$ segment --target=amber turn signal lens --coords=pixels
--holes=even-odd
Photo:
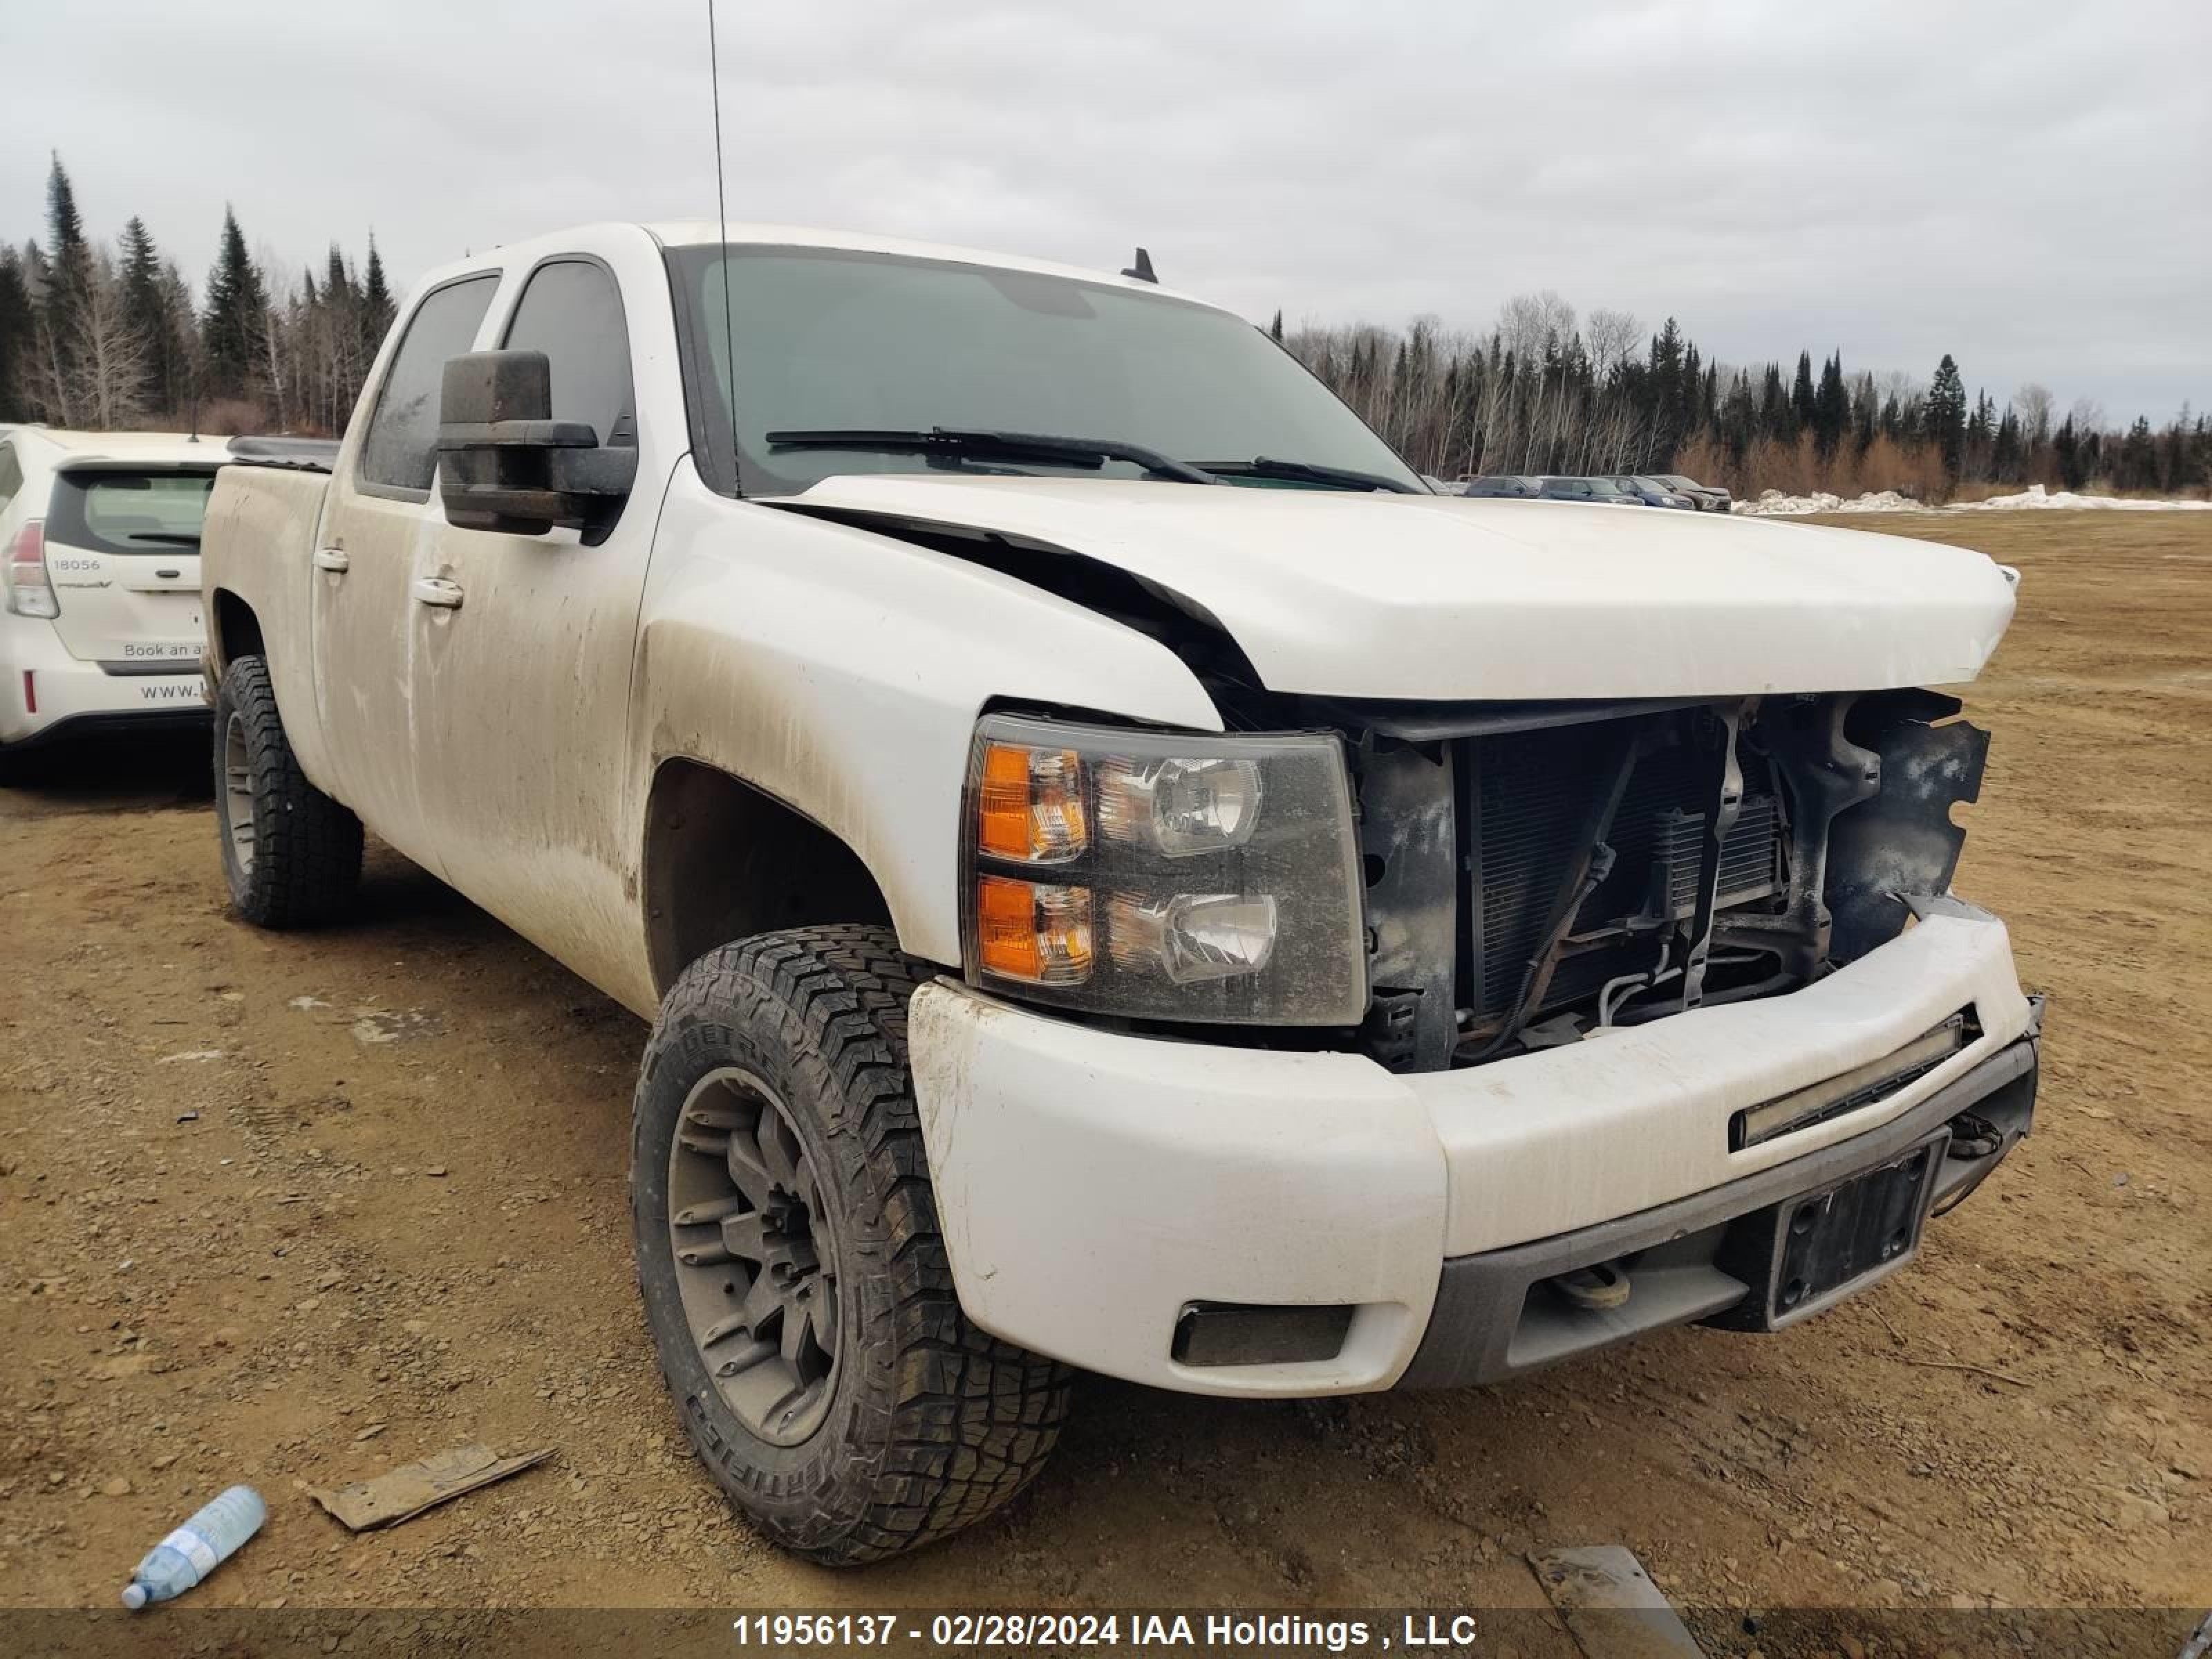
[[[985,972],[1003,978],[1043,985],[1076,985],[1088,979],[1092,964],[1091,896],[1088,889],[1037,884],[986,875],[977,881],[975,909],[977,960]]]
[[[998,857],[1030,863],[1062,862],[1083,852],[1089,838],[1082,801],[1079,762],[1075,751],[994,742],[986,744],[976,793],[977,807],[976,843],[981,851]]]

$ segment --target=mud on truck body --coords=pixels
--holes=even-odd
[[[273,927],[328,921],[351,896],[366,827],[647,1019],[629,1180],[647,1321],[690,1437],[736,1504],[785,1546],[831,1563],[878,1559],[981,1519],[1034,1475],[1060,1430],[1074,1367],[1195,1394],[1306,1396],[1493,1381],[1678,1322],[1779,1330],[1893,1272],[2030,1127],[2040,1006],[2018,987],[2002,924],[1949,890],[1986,740],[1935,687],[1972,680],[2011,618],[2014,576],[1972,552],[1821,527],[1434,494],[1291,358],[1235,316],[1137,278],[781,227],[599,226],[477,257],[428,277],[395,324],[329,473],[227,468],[204,532],[222,856],[240,913]]]

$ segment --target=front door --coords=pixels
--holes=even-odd
[[[439,526],[434,566],[422,568],[441,602],[411,613],[412,702],[425,783],[422,811],[450,882],[514,927],[604,988],[634,974],[639,909],[635,891],[638,837],[629,770],[629,687],[638,618],[662,483],[685,442],[679,406],[661,427],[640,419],[619,266],[658,286],[629,308],[666,328],[667,278],[641,234],[608,233],[604,259],[585,252],[546,258],[526,274],[495,345],[544,352],[550,362],[552,418],[589,424],[602,444],[639,447],[635,486],[611,527],[587,538],[566,528],[532,536]]]

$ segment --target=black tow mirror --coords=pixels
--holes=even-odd
[[[557,526],[579,529],[589,541],[611,526],[635,483],[637,457],[635,447],[602,446],[590,424],[550,419],[550,369],[545,353],[524,349],[463,354],[449,359],[444,367],[437,441],[441,498],[448,521],[459,527],[529,535],[543,533]]]

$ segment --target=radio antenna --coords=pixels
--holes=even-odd
[[[709,59],[718,215],[718,232],[721,257],[721,284],[725,330],[726,405],[729,418],[732,468],[732,494],[742,494],[735,411],[734,343],[730,292],[731,277],[719,88],[719,56],[716,44],[715,0],[706,0],[709,30]]]

